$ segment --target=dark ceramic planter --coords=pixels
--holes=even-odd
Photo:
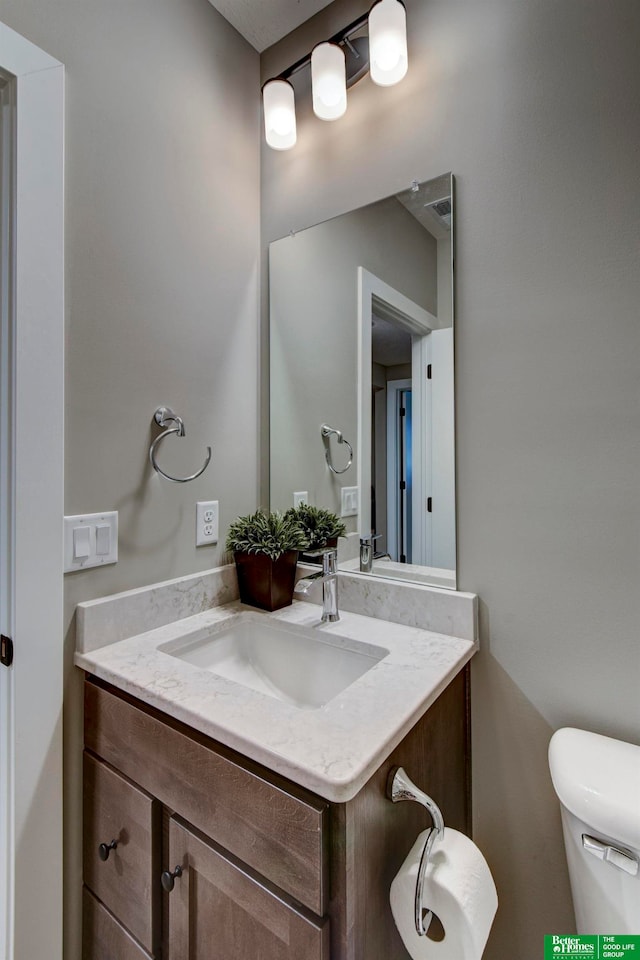
[[[293,550],[283,553],[275,562],[266,556],[239,552],[234,553],[241,602],[269,611],[273,611],[292,604],[298,555],[298,551]]]

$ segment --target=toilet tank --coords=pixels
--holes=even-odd
[[[553,735],[549,749],[549,764],[554,787],[560,801],[565,845],[578,934],[640,934],[640,746],[573,728],[562,728]]]

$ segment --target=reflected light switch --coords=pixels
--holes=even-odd
[[[358,513],[358,489],[357,485],[352,487],[342,487],[341,492],[341,517],[356,516]]]

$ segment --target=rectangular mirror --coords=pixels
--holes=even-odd
[[[360,570],[367,566],[360,539],[375,537],[371,574],[456,588],[453,296],[453,206],[452,175],[446,174],[408,190],[271,243],[269,258],[270,304],[270,508],[283,511],[301,501],[336,512],[347,527],[347,538],[340,541],[339,560],[341,569]]]

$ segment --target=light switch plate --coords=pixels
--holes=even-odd
[[[342,487],[341,492],[341,517],[356,516],[358,513],[358,486],[353,486],[351,487]]]
[[[298,508],[302,503],[307,504],[309,503],[307,491],[299,491],[293,493],[293,507]]]
[[[85,515],[64,516],[64,572],[70,572],[115,563],[118,559],[118,512],[114,511]]]

